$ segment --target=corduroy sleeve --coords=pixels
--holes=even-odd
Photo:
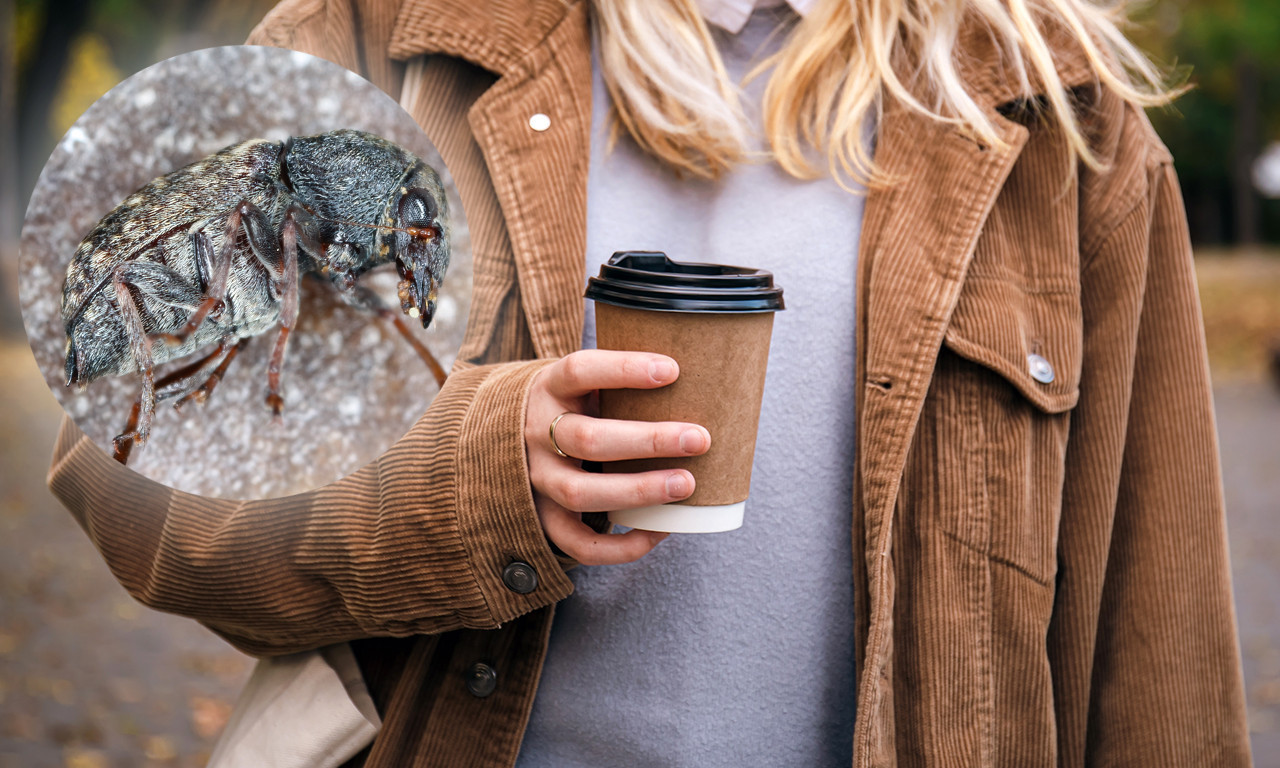
[[[1106,325],[1089,331],[1103,344],[1132,351],[1127,397],[1113,414],[1122,435],[1122,456],[1112,524],[1091,544],[1106,551],[1089,695],[1088,738],[1083,761],[1089,764],[1248,765],[1250,761],[1210,377],[1185,212],[1171,161],[1143,119],[1152,151],[1147,173],[1147,194],[1101,243],[1091,268],[1100,274],[1136,275],[1137,315],[1133,333],[1106,339]],[[1064,509],[1064,527],[1068,524],[1072,509]]]
[[[569,595],[573,587],[543,534],[533,504],[522,435],[529,380],[548,361],[527,361],[455,370],[418,424],[380,458],[347,478],[314,491],[286,498],[247,502],[209,499],[174,491],[121,466],[64,418],[49,476],[50,487],[90,536],[113,572],[133,596],[150,607],[195,618],[247,653],[266,655],[294,652],[360,637],[432,634],[462,628],[492,628]],[[527,562],[537,573],[537,587],[524,595],[505,587],[502,570],[513,561]]]

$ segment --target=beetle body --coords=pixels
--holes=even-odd
[[[155,394],[150,377],[154,366],[217,344],[219,352],[280,325],[281,331],[271,369],[269,402],[279,412],[278,377],[284,342],[297,314],[297,275],[309,272],[325,276],[347,301],[386,313],[356,282],[361,273],[393,261],[399,269],[401,308],[427,325],[435,311],[436,290],[449,264],[448,207],[437,173],[405,149],[372,134],[343,130],[273,142],[258,139],[241,142],[148,183],[107,214],[80,244],[69,265],[63,291],[62,318],[66,332],[66,385],[83,385],[103,376],[143,373],[142,421],[131,438],[143,443]],[[191,394],[189,387],[160,392],[163,398]]]
[[[128,262],[156,265],[173,271],[182,281],[165,280],[166,274],[158,270],[147,288],[135,292],[147,331],[152,334],[173,333],[183,326],[202,298],[200,270],[192,242],[192,230],[207,233],[214,248],[224,247],[226,217],[242,198],[252,202],[277,222],[283,221],[284,206],[278,184],[281,144],[254,139],[230,147],[147,184],[106,215],[79,246],[68,269],[63,293],[62,316],[67,335],[66,384],[88,383],[101,377],[131,373],[138,370],[116,299],[109,287],[112,271]],[[227,290],[226,309],[220,318],[208,321],[181,344],[154,344],[154,363],[182,358],[218,340],[224,334],[239,338],[260,334],[275,324],[279,313],[278,303],[271,298],[267,280],[230,279]],[[256,257],[243,246],[232,251],[231,275],[244,274]]]

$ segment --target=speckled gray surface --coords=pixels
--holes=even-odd
[[[107,453],[141,387],[138,374],[96,380],[81,393],[63,386],[64,329],[60,317],[60,296],[67,265],[79,241],[119,202],[148,181],[249,137],[275,140],[349,127],[376,133],[412,151],[440,172],[449,195],[453,234],[452,260],[431,328],[415,330],[447,370],[460,345],[471,296],[471,254],[468,230],[452,179],[428,139],[397,103],[366,80],[322,59],[273,48],[236,46],[203,50],[169,59],[129,78],[93,105],[74,125],[52,153],[29,203],[22,236],[21,299],[24,321],[35,358],[51,390],[81,428]],[[284,421],[275,425],[265,402],[267,364],[275,336],[274,330],[252,339],[204,406],[158,407],[150,442],[130,458],[130,468],[174,488],[207,496],[238,499],[280,497],[333,482],[374,459],[411,427],[438,389],[422,361],[392,327],[341,303],[327,283],[303,278],[298,326],[290,338],[283,379]],[[362,279],[397,308],[395,267],[382,267]],[[157,378],[183,361],[159,367]]]

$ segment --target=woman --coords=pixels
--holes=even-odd
[[[458,183],[474,238],[475,294],[466,342],[448,382],[415,428],[375,464],[332,486],[291,499],[237,505],[173,494],[121,469],[65,423],[50,480],[127,587],[147,605],[196,617],[247,653],[278,654],[350,640],[385,723],[372,747],[352,763],[372,766],[557,764],[610,759],[591,745],[624,745],[616,763],[765,764],[946,765],[1249,764],[1208,378],[1183,214],[1170,159],[1142,115],[1144,66],[1101,13],[1076,0],[1058,0],[1033,13],[1024,3],[819,2],[775,50],[749,99],[734,96],[729,36],[711,32],[691,3],[487,3],[335,1],[283,3],[250,39],[328,56],[397,94],[432,137]],[[847,234],[821,223],[819,237],[857,261],[850,280],[855,372],[826,387],[833,422],[856,417],[856,456],[835,429],[800,468],[841,450],[853,509],[797,508],[753,503],[743,534],[785,526],[747,560],[730,557],[740,534],[673,539],[587,527],[580,514],[686,497],[697,479],[682,473],[594,477],[577,460],[705,451],[709,437],[695,425],[620,426],[589,417],[589,393],[600,388],[664,386],[679,372],[661,356],[582,351],[584,261],[608,211],[647,199],[639,194],[611,201],[587,177],[606,167],[600,131],[606,89],[621,125],[618,154],[648,152],[652,199],[706,175],[730,184],[753,170],[749,112],[758,108],[779,174],[827,171],[827,184],[870,184],[866,198],[822,196]],[[761,584],[767,601],[739,589],[729,609],[661,594],[670,579],[687,591],[703,579]],[[798,628],[741,631],[753,611],[772,616],[780,600],[799,600]],[[767,235],[775,205],[766,194],[734,221]],[[750,690],[757,669],[779,696],[737,707],[732,691]],[[563,606],[572,631],[550,629],[553,610],[578,580],[584,593]],[[841,551],[853,580],[848,611],[833,567]],[[645,629],[669,638],[660,657],[628,657],[646,648]],[[793,445],[759,455],[757,474],[799,450]],[[593,98],[592,23],[604,68]],[[801,686],[783,686],[788,660],[801,672]],[[723,658],[725,637],[741,640],[741,657]],[[599,586],[637,586],[645,601]],[[685,225],[645,218],[654,231]],[[852,650],[858,675],[838,667]],[[715,647],[697,670],[699,643]]]

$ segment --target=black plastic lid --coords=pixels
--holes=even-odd
[[[601,268],[599,276],[589,280],[585,296],[592,300],[622,307],[658,311],[687,312],[768,312],[785,309],[781,289],[774,286],[772,274],[768,271],[727,265],[677,262],[661,252],[615,252]]]

